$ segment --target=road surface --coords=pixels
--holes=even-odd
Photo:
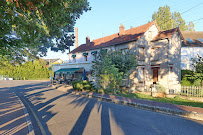
[[[3,90],[13,91],[18,95],[25,105],[30,115],[34,130],[37,135],[40,134],[67,135],[78,135],[82,134],[89,135],[111,135],[109,134],[118,135],[124,135],[122,134],[131,135],[203,135],[203,125],[199,123],[179,117],[139,109],[127,106],[111,103],[100,101],[96,99],[90,99],[86,97],[71,94],[70,92],[66,92],[55,89],[47,86],[49,82],[31,81],[0,81],[0,89]]]

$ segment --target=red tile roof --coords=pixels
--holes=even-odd
[[[90,42],[90,45],[83,44],[78,47],[72,51],[69,53],[72,53],[86,51],[101,48],[112,46],[120,44],[127,42],[134,41],[138,40],[151,26],[155,24],[159,30],[161,30],[160,29],[155,21],[152,22],[148,23],[137,27],[126,30],[125,29],[124,35],[119,35],[119,33],[118,33],[108,36],[93,40],[94,41]]]
[[[172,37],[172,36],[175,32],[179,32],[183,40],[183,37],[178,27],[176,28],[164,31],[160,31],[154,38],[152,41],[156,41],[162,39],[168,38]]]

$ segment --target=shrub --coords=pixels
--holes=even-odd
[[[157,85],[155,85],[155,87],[158,93],[159,92],[164,92],[164,94],[166,90],[165,87],[157,83]]]
[[[74,90],[80,90],[78,91],[87,90],[92,91],[94,88],[91,82],[85,80],[83,81],[72,81],[71,83],[72,85]]]
[[[184,86],[192,86],[192,84],[186,77],[181,80],[181,85]]]

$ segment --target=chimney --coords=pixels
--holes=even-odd
[[[78,46],[78,29],[79,28],[75,27],[75,48],[79,47]]]
[[[119,31],[119,35],[124,35],[125,33],[125,27],[121,24],[120,23]]]
[[[89,46],[90,44],[90,39],[88,35],[86,38],[86,45]]]

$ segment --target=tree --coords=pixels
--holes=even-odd
[[[186,24],[184,19],[182,18],[180,13],[175,11],[173,14],[173,18],[172,16],[173,20],[173,27],[172,28],[180,27],[178,28],[183,31],[184,31],[188,30],[188,26]]]
[[[189,26],[188,26],[183,18],[182,18],[180,13],[175,11],[173,14],[170,10],[170,7],[167,5],[163,7],[159,7],[158,11],[156,12],[154,12],[153,16],[152,14],[152,19],[153,21],[156,20],[158,25],[159,26],[161,30],[168,30],[173,28],[180,27],[178,28],[182,31],[185,31],[190,30],[191,32],[191,29],[194,30],[194,26],[193,22],[189,23]]]
[[[112,50],[107,53],[106,51],[101,49],[93,62],[92,67],[92,73],[96,80],[97,88],[101,90],[106,93],[115,93],[116,90],[119,91],[119,86],[121,82],[124,77],[124,74],[129,70],[136,66],[136,56],[130,50],[125,53],[120,52],[122,51],[114,50],[115,51]]]
[[[192,74],[189,74],[188,77],[189,79],[193,79],[194,80],[194,84],[196,85],[203,86],[203,56],[202,58],[199,54],[197,57],[198,58],[192,58],[192,60],[193,64],[192,62],[193,69],[196,71]]]
[[[203,57],[202,57],[199,55],[197,55],[197,58],[192,58],[193,65],[192,63],[192,65],[196,73],[203,73]]]
[[[192,21],[190,23],[189,21],[188,30],[191,31],[195,31],[194,24]]]
[[[22,60],[24,56],[29,57],[33,57],[37,55],[37,54],[41,56],[46,55],[47,49],[50,48],[55,51],[68,49],[73,43],[74,38],[73,33],[73,28],[76,21],[84,11],[90,10],[89,3],[85,0],[50,0],[3,0],[0,4],[0,27],[1,25],[0,32],[0,57],[4,56],[9,57],[15,59]],[[66,44],[60,44],[65,40]]]
[[[170,7],[167,5],[163,7],[159,7],[158,11],[156,13],[155,11],[153,15],[152,16],[152,20],[156,20],[158,25],[160,28],[160,29],[165,30],[171,29],[173,26],[173,19],[172,14],[170,10]]]

